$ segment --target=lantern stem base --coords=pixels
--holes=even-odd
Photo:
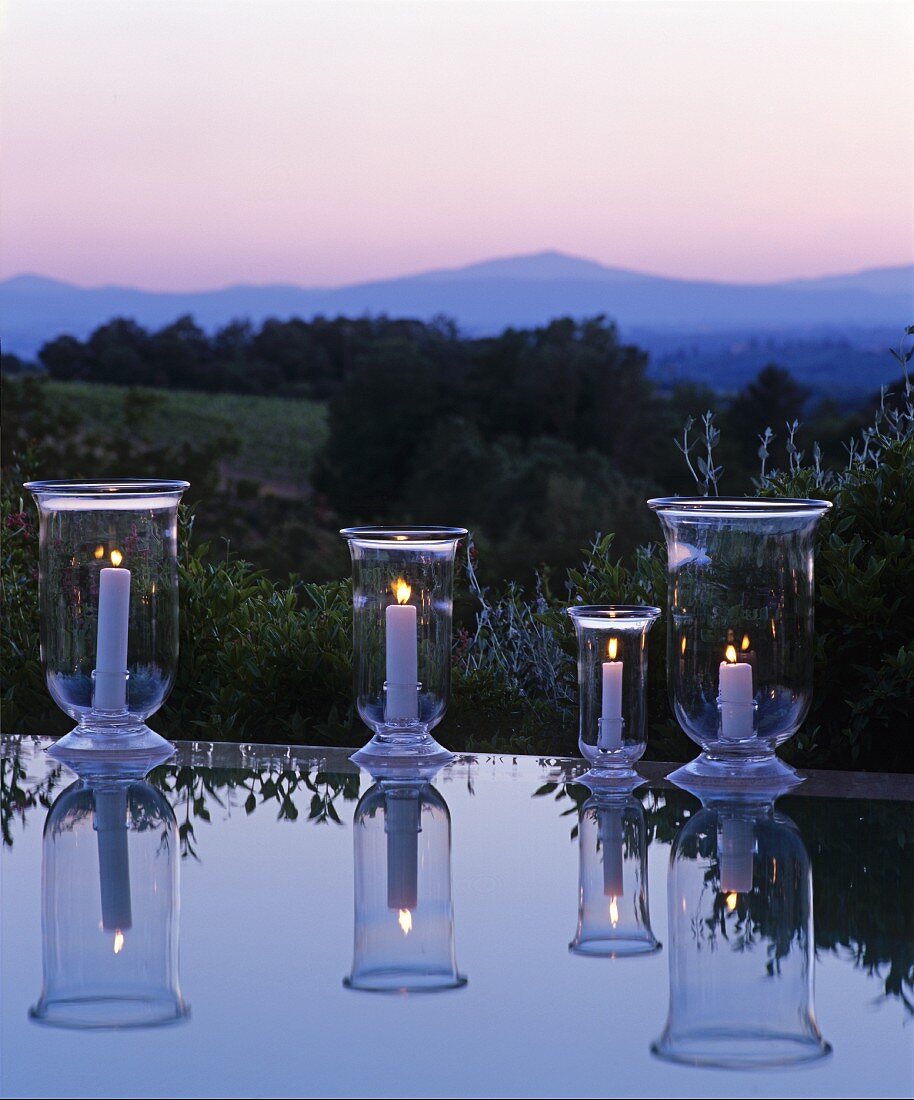
[[[121,763],[133,774],[140,768],[150,769],[175,754],[175,746],[144,724],[136,721],[127,726],[99,729],[82,723],[46,750],[50,756],[72,767],[81,775],[83,770],[82,765],[100,765],[113,773]]]
[[[805,781],[804,777],[773,754],[759,758],[749,758],[737,756],[724,757],[703,752],[692,761],[669,774],[668,780],[693,793],[701,791],[711,794],[717,789],[733,791],[743,789],[748,793],[763,795],[768,790],[775,790],[781,794]]]
[[[455,758],[453,753],[441,746],[427,731],[398,730],[389,732],[378,732],[369,742],[350,757],[353,762],[369,770],[389,766],[395,763],[399,765],[440,766],[450,762]]]
[[[577,780],[597,794],[628,794],[646,782],[644,778],[631,767],[601,768],[596,766],[591,768]]]

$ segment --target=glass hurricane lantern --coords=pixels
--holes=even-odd
[[[39,587],[41,660],[49,690],[57,705],[79,724],[50,750],[53,755],[71,757],[80,753],[158,757],[170,744],[145,725],[146,719],[162,706],[172,687],[177,665],[178,637],[177,508],[188,482],[122,479],[102,482],[46,481],[25,483],[37,503],[39,515]]]
[[[813,548],[817,525],[831,505],[829,501],[779,498],[656,498],[647,502],[659,517],[668,547],[668,684],[672,708],[681,727],[703,750],[700,756],[670,777],[701,778],[730,784],[735,778],[774,782],[787,777],[798,783],[795,772],[775,756],[775,748],[794,735],[808,713],[812,692],[814,624]]]
[[[449,695],[452,646],[453,579],[456,548],[467,529],[446,527],[356,527],[342,530],[351,551],[353,578],[353,653],[356,707],[361,718],[375,735],[352,759],[370,769],[398,761],[441,765],[453,757],[429,733],[444,717]]]
[[[647,633],[661,612],[659,608],[641,605],[573,606],[566,611],[574,623],[578,648],[579,716],[579,748],[591,767],[583,781],[589,785],[599,782],[620,785],[630,790],[632,780],[640,781],[633,767],[645,752],[647,741]]]

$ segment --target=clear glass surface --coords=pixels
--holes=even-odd
[[[146,719],[162,706],[171,689],[177,668],[178,638],[177,508],[187,482],[122,480],[105,482],[44,481],[27,483],[39,511],[39,592],[41,623],[41,657],[48,688],[57,705],[79,723],[64,746],[70,751],[160,751],[164,742],[145,725]]]
[[[607,793],[598,787],[581,809],[579,820],[580,867],[578,924],[576,934],[569,947],[573,953],[595,957],[618,958],[657,952],[661,946],[651,931],[648,890],[647,861],[648,848],[644,809],[640,801],[632,795]]]
[[[657,1059],[649,1046],[662,1032],[670,1001],[671,918],[666,905],[671,840],[702,810],[697,799],[662,780],[668,767],[640,761],[647,783],[633,794],[644,812],[652,929],[664,950],[628,960],[586,959],[567,951],[579,909],[581,775],[586,762],[494,754],[462,756],[436,773],[432,786],[446,802],[453,822],[451,859],[458,963],[470,982],[458,992],[376,995],[352,993],[341,981],[353,963],[354,810],[375,779],[349,761],[347,749],[179,742],[177,758],[151,772],[147,781],[171,804],[178,823],[177,852],[180,858],[180,979],[194,1012],[184,1026],[92,1032],[36,1026],[28,1013],[42,987],[42,825],[49,806],[75,777],[44,750],[50,741],[6,737],[3,746],[0,974],[0,1093],[5,1096],[123,1097],[368,1096],[551,1096],[910,1096],[914,957],[910,899],[914,892],[914,788],[909,777],[813,774],[774,810],[795,821],[814,879],[814,918],[806,934],[814,944],[816,1019],[834,1054],[793,1072],[710,1068]],[[755,971],[737,970],[729,998],[739,1008],[772,981],[762,963],[772,938],[761,930],[751,949]],[[83,876],[97,875],[97,838],[89,827]],[[133,927],[138,929],[140,899],[131,861]],[[102,918],[98,877],[90,885],[96,925]],[[795,858],[776,834],[768,852]],[[379,832],[380,857],[386,858],[386,838]]]
[[[29,1010],[33,1019],[43,1024],[72,1029],[118,1029],[159,1026],[183,1020],[188,1011],[179,988],[178,968],[179,852],[177,820],[164,794],[146,781],[99,774],[68,786],[53,802],[45,822],[41,881],[43,986],[37,1003]]]
[[[697,814],[679,831],[671,849],[668,894],[670,937],[670,1000],[667,1027],[652,1049],[658,1056],[682,1063],[740,1069],[783,1067],[821,1058],[831,1051],[818,1029],[813,1002],[814,945],[812,879],[809,857],[794,824],[769,803],[718,798]]]
[[[348,541],[352,560],[353,590],[353,655],[355,700],[359,715],[375,735],[356,757],[367,768],[394,760],[444,764],[451,756],[429,733],[443,719],[449,699],[452,637],[454,559],[457,545],[468,532],[462,528],[357,527],[340,531]]]
[[[732,776],[778,774],[783,768],[774,756],[776,746],[793,736],[806,716],[811,701],[814,648],[813,550],[816,527],[830,505],[828,501],[767,498],[701,498],[659,498],[648,502],[660,520],[667,543],[668,573],[668,682],[672,708],[683,730],[705,750],[693,769]]]
[[[354,951],[352,969],[345,983],[351,989],[399,993],[443,990],[463,986],[467,980],[457,972],[454,938],[454,917],[451,890],[451,819],[445,800],[426,779],[408,777],[383,779],[364,794],[356,807],[353,824],[355,881]]]
[[[578,650],[579,713],[579,749],[591,765],[591,779],[629,779],[635,776],[634,765],[644,754],[647,743],[647,634],[660,612],[660,608],[638,605],[581,606],[567,609],[575,628]]]

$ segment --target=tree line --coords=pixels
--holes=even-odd
[[[541,561],[559,567],[571,564],[594,531],[614,531],[620,553],[655,536],[654,519],[643,504],[648,495],[695,491],[687,467],[673,443],[686,418],[715,408],[721,434],[722,492],[751,493],[762,435],[770,425],[775,437],[765,445],[768,471],[788,466],[788,449],[818,440],[827,454],[854,430],[855,419],[824,403],[810,410],[810,393],[781,366],[769,365],[748,386],[727,399],[706,387],[684,384],[664,393],[648,375],[648,355],[640,348],[621,340],[616,327],[601,316],[579,321],[564,317],[534,329],[508,329],[495,337],[464,337],[453,322],[441,317],[429,323],[385,317],[266,321],[259,327],[237,320],[208,336],[189,316],[152,333],[124,317],[100,326],[84,341],[63,335],[45,344],[38,353],[43,374],[50,379],[189,390],[301,397],[328,403],[329,436],[311,472],[313,495],[297,529],[302,536],[315,522],[327,533],[340,522],[461,523],[474,529],[487,569],[498,577],[523,577]],[[243,502],[252,530],[263,527],[256,500]],[[805,418],[808,424],[792,440],[786,425]],[[859,410],[860,423],[872,416],[870,407]],[[22,366],[6,356],[6,369]],[[142,415],[132,417],[142,432]],[[244,538],[234,544],[245,553]]]

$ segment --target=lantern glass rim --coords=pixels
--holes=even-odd
[[[647,504],[653,511],[665,515],[683,517],[692,516],[720,518],[765,518],[770,519],[821,516],[834,506],[829,500],[779,497],[736,497],[674,496],[648,499]]]

